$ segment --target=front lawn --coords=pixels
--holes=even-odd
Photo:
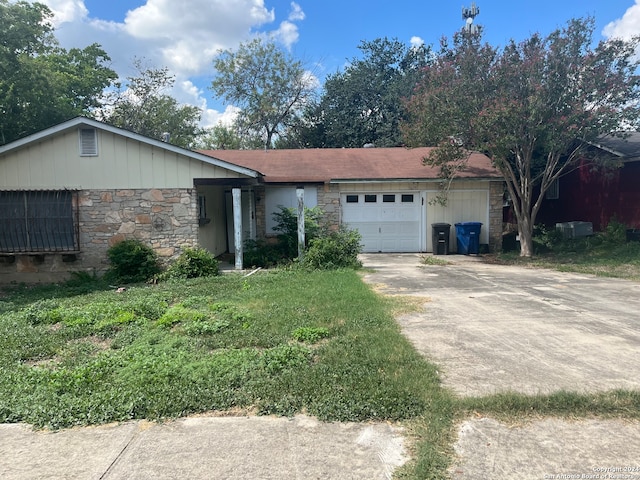
[[[8,293],[0,301],[0,337],[4,342],[0,354],[0,422],[26,422],[39,427],[59,428],[141,418],[155,419],[215,410],[246,410],[260,414],[291,415],[302,411],[326,420],[402,420],[422,415],[437,396],[442,396],[435,368],[425,362],[400,333],[390,311],[414,306],[377,296],[361,280],[355,270],[327,271],[275,270],[245,277],[235,274],[193,280],[132,287],[118,294],[114,289],[75,295],[63,287],[23,288]]]

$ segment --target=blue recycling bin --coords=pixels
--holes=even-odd
[[[471,254],[479,254],[479,240],[482,223],[478,222],[463,222],[455,224],[456,230],[457,250],[458,254],[468,255]]]

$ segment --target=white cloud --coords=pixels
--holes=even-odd
[[[288,48],[291,48],[292,45],[297,42],[299,36],[298,27],[294,23],[287,21],[283,21],[280,25],[279,29],[271,35],[275,38]]]
[[[72,22],[84,19],[88,13],[83,0],[50,0],[39,2],[46,4],[54,14],[53,23],[56,27],[65,22]]]
[[[237,114],[235,107],[219,106],[219,110],[210,109],[211,93],[205,90],[213,76],[213,60],[220,50],[233,49],[259,31],[279,41],[289,48],[299,40],[298,26],[293,22],[304,20],[305,15],[300,6],[293,1],[285,19],[275,26],[276,14],[275,9],[265,6],[265,0],[147,0],[143,5],[125,13],[117,11],[119,2],[112,2],[113,8],[124,17],[123,21],[96,18],[87,8],[83,0],[38,0],[50,8],[54,14],[53,23],[56,28],[56,36],[64,48],[76,47],[83,48],[92,43],[99,43],[111,58],[111,68],[117,71],[121,79],[138,73],[133,69],[133,58],[144,59],[147,64],[157,68],[168,67],[171,74],[176,76],[175,88],[171,93],[179,102],[198,106],[204,110],[202,124],[209,126],[221,121],[227,122]],[[194,85],[196,81],[206,86],[200,89]]]
[[[412,47],[419,47],[425,44],[424,40],[420,37],[416,36],[412,36],[410,40],[410,43]]]
[[[302,9],[297,3],[293,2],[291,2],[291,11],[289,15],[288,20],[292,22],[297,21],[301,21],[305,19],[305,14]]]
[[[611,22],[604,27],[602,34],[608,38],[620,38],[627,39],[640,34],[640,0],[636,0],[635,5],[628,8],[622,17]]]

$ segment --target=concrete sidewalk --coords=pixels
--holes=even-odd
[[[406,461],[401,429],[385,423],[326,423],[301,415],[290,419],[278,417],[191,417],[159,424],[141,421],[51,432],[34,431],[28,426],[16,424],[0,424],[0,476],[1,480],[54,479],[67,480],[200,479],[291,479],[295,480],[318,479],[390,479],[394,470]]]

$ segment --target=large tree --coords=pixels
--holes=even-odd
[[[78,115],[91,116],[100,103],[101,94],[117,77],[116,73],[108,67],[109,57],[96,43],[82,49],[72,49],[68,51],[59,47],[50,20],[53,13],[43,4],[21,1],[14,3],[7,0],[0,0],[0,144],[4,144]]]
[[[402,99],[412,94],[423,68],[428,62],[430,48],[424,45],[416,46],[407,46],[396,39],[380,38],[373,41],[362,41],[359,47],[363,58],[353,58],[345,70],[329,76],[326,81],[320,107],[322,125],[326,147],[360,147],[371,142],[377,146],[397,146],[402,143],[400,123],[404,115]]]
[[[304,69],[303,64],[281,49],[273,41],[265,41],[259,38],[240,45],[236,51],[229,50],[221,52],[214,62],[216,74],[212,82],[211,88],[215,95],[233,104],[241,109],[235,123],[249,138],[258,134],[262,136],[265,148],[272,148],[275,140],[290,125],[296,122],[299,115],[311,99],[316,89],[311,75]]]
[[[197,138],[202,132],[199,126],[202,111],[196,106],[180,104],[175,98],[167,93],[175,81],[175,77],[170,74],[167,68],[156,68],[145,66],[141,59],[134,59],[134,66],[138,72],[136,76],[127,77],[125,85],[110,95],[109,107],[102,111],[102,119],[108,123],[152,138],[163,139],[165,134],[169,134],[168,142],[186,148],[194,147]]]
[[[464,167],[469,152],[475,150],[486,153],[504,177],[517,221],[522,256],[532,256],[532,236],[536,217],[549,186],[589,153],[589,145],[603,135],[637,127],[640,78],[635,74],[639,64],[635,56],[638,39],[628,41],[612,39],[593,45],[594,20],[588,19],[572,19],[563,27],[545,37],[535,34],[521,43],[511,41],[502,50],[482,43],[480,35],[457,33],[451,46],[444,40],[434,63],[426,68],[420,86],[407,105],[410,116],[404,127],[405,138],[410,145],[440,146],[425,160],[428,164],[440,166],[443,177],[450,180]]]

